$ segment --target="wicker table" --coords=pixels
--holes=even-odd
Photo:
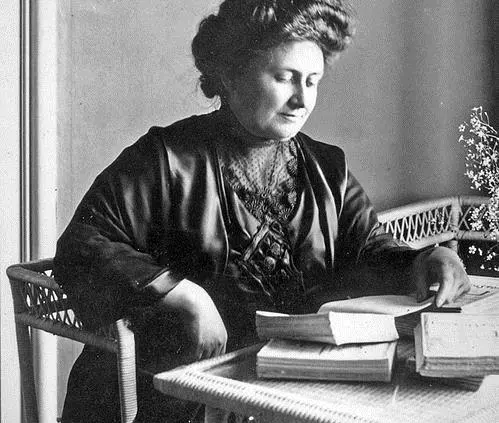
[[[207,404],[209,408],[221,409],[236,413],[240,416],[253,416],[249,421],[278,423],[303,422],[474,422],[492,423],[499,422],[499,376],[494,375],[486,377],[477,391],[468,390],[434,380],[424,379],[415,374],[402,364],[412,349],[411,341],[402,340],[398,346],[399,361],[391,383],[362,383],[268,380],[257,379],[255,369],[255,355],[262,344],[250,347],[212,359],[203,361],[155,375],[154,382],[155,388],[166,394]]]

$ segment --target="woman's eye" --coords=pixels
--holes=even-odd
[[[320,82],[320,78],[309,78],[307,82],[307,86],[311,87],[313,86],[317,86],[319,83]]]
[[[277,74],[275,77],[275,79],[279,82],[287,82],[291,81],[293,77],[292,74]]]

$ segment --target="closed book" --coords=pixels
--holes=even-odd
[[[390,381],[394,364],[397,341],[368,344],[350,344],[340,346],[310,342],[279,339],[272,339],[257,353],[256,366],[257,376],[263,378],[296,379],[325,380],[352,381]]]
[[[477,391],[481,386],[484,380],[485,376],[469,376],[447,377],[437,377],[425,376],[418,374],[419,377],[422,378],[431,383],[443,384],[447,386],[455,387],[466,390],[471,391]],[[416,359],[414,354],[405,360],[406,367],[412,374],[416,374]]]
[[[338,313],[334,312],[294,315],[260,311],[256,311],[256,327],[258,335],[262,339],[278,338],[320,342],[338,345],[353,343],[366,343],[394,341],[398,339],[398,334],[395,326],[394,317],[389,315],[362,313]]]
[[[499,315],[476,315],[456,313],[422,313],[420,324],[414,329],[416,360],[416,369],[422,376],[445,377],[482,376],[490,374],[499,374]]]

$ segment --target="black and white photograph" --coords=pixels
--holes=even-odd
[[[499,10],[495,0],[84,0],[6,1],[0,14],[0,187],[0,273],[1,349],[0,421],[7,423],[302,423],[499,422]]]

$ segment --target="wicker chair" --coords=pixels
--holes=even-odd
[[[431,245],[444,244],[458,252],[458,241],[473,241],[494,242],[485,232],[472,230],[470,222],[470,215],[474,208],[489,201],[487,197],[475,196],[455,196],[438,199],[417,202],[387,210],[379,213],[378,217],[386,232],[391,232],[394,237],[403,241],[414,248],[423,248]]]
[[[38,415],[32,356],[31,332],[29,328],[36,328],[60,336],[78,341],[117,354],[121,414],[121,421],[126,423],[133,422],[137,413],[135,343],[135,338],[125,319],[121,319],[108,327],[103,328],[96,332],[87,331],[72,311],[64,292],[51,275],[53,263],[51,259],[44,259],[10,266],[7,271],[11,286],[14,304],[14,309],[24,407],[26,420],[31,423],[38,423]]]

